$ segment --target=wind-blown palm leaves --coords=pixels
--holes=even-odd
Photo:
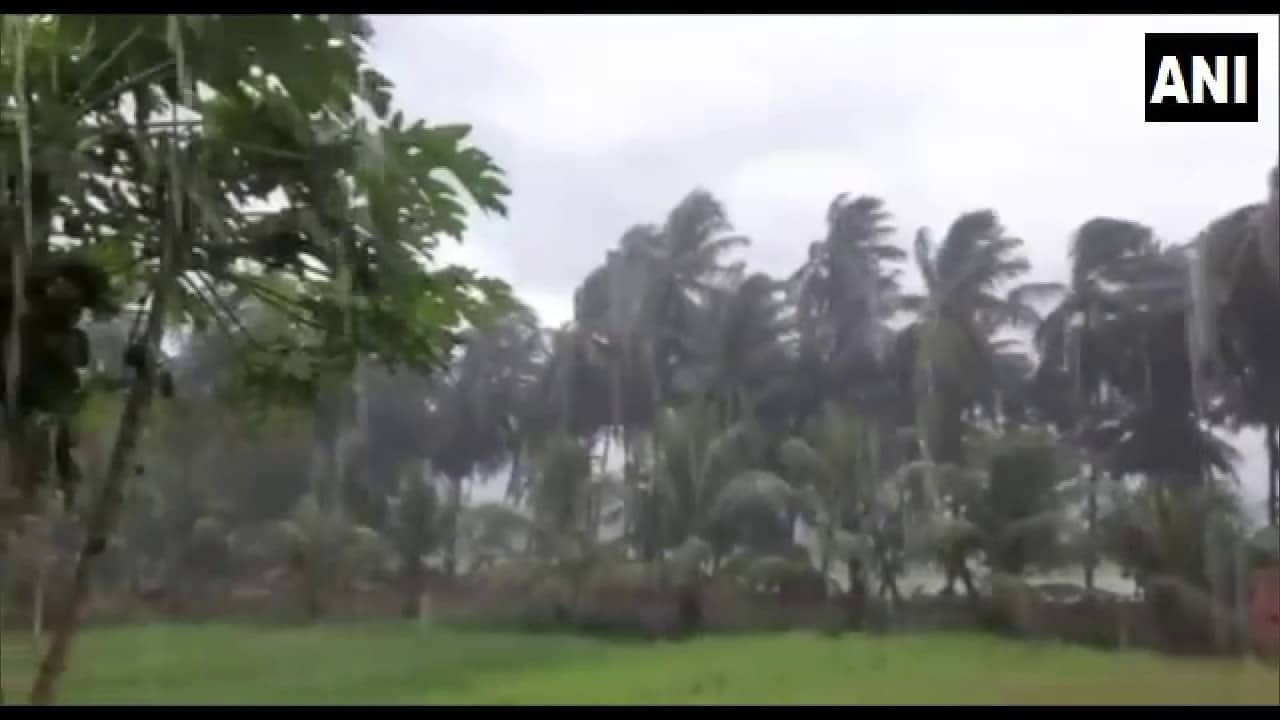
[[[1280,369],[1280,344],[1268,320],[1280,307],[1280,279],[1277,255],[1277,170],[1272,170],[1267,204],[1244,206],[1211,223],[1196,240],[1197,261],[1192,270],[1192,336],[1197,385],[1205,385],[1204,395],[1226,395],[1236,423],[1262,425],[1268,460],[1268,518],[1270,525],[1280,524]]]
[[[912,383],[918,406],[918,417],[923,446],[935,462],[963,462],[963,423],[965,415],[981,405],[991,407],[995,364],[992,337],[997,330],[1033,315],[1025,298],[1035,287],[1017,288],[1002,296],[1002,286],[1024,274],[1030,266],[1020,253],[1021,241],[1008,236],[992,211],[977,211],[957,218],[936,251],[926,231],[920,230],[915,243],[916,261],[925,285],[925,294],[905,297],[906,308],[917,312],[917,319],[904,332],[913,337],[915,374]]]
[[[684,339],[686,355],[689,359],[676,379],[676,388],[685,396],[703,398],[717,408],[720,424],[725,425],[756,416],[756,406],[769,406],[779,394],[789,389],[785,383],[790,369],[790,355],[785,341],[790,333],[789,321],[785,318],[781,284],[766,275],[756,274],[727,287],[710,291],[705,304],[696,315],[689,335]]]
[[[740,265],[725,262],[726,253],[747,243],[747,238],[734,234],[723,206],[709,193],[700,190],[692,193],[672,210],[662,228],[640,227],[627,234],[605,268],[593,275],[578,300],[579,323],[623,349],[611,351],[611,357],[624,362],[630,348],[638,347],[642,355],[651,397],[666,398],[671,395],[676,365],[685,357],[684,345],[709,294],[724,290],[740,272]]]
[[[808,259],[791,278],[799,341],[799,364],[808,381],[792,391],[803,393],[807,387],[818,395],[810,398],[804,413],[819,412],[822,397],[838,394],[849,397],[861,408],[880,401],[880,366],[886,359],[889,331],[884,325],[898,308],[898,262],[905,258],[905,252],[889,240],[895,233],[881,199],[867,196],[852,198],[843,193],[834,199],[828,209],[826,238],[810,245]]]
[[[658,422],[656,441],[659,452],[655,467],[655,485],[659,526],[664,547],[679,546],[695,536],[710,541],[717,553],[724,554],[738,538],[724,522],[731,515],[749,511],[748,507],[758,502],[770,503],[778,500],[777,486],[758,470],[759,446],[752,446],[753,428],[744,421],[722,430],[712,406],[702,403],[693,403],[680,408],[666,409]]]
[[[1042,357],[1035,381],[1049,419],[1065,432],[1075,434],[1075,442],[1093,453],[1088,470],[1088,490],[1086,518],[1089,548],[1096,545],[1094,538],[1097,521],[1097,486],[1099,481],[1101,448],[1091,441],[1099,439],[1098,434],[1091,431],[1101,415],[1114,413],[1115,408],[1104,408],[1108,364],[1116,347],[1108,331],[1117,321],[1117,316],[1128,306],[1115,296],[1131,289],[1118,275],[1135,264],[1147,261],[1158,249],[1150,229],[1137,223],[1110,218],[1094,218],[1083,224],[1076,232],[1070,245],[1071,279],[1067,294],[1036,329],[1035,340]],[[1095,558],[1085,556],[1085,587],[1092,589]]]
[[[1237,498],[1230,488],[1218,481],[1175,494],[1158,485],[1139,486],[1131,489],[1115,487],[1109,503],[1111,510],[1103,518],[1103,546],[1106,552],[1137,576],[1139,588],[1146,590],[1153,584],[1189,588],[1201,595],[1210,592],[1215,581],[1210,554],[1229,548],[1206,542],[1207,535],[1217,526],[1240,516]]]
[[[1058,290],[1055,286],[1025,285],[1006,290],[1007,285],[1030,269],[1020,251],[1021,241],[1006,234],[993,211],[976,211],[957,218],[936,251],[926,230],[919,231],[915,245],[915,259],[926,288],[923,295],[904,297],[905,306],[917,313],[915,321],[904,330],[898,347],[914,368],[910,382],[916,401],[916,423],[922,456],[928,463],[966,467],[964,444],[966,422],[984,415],[997,419],[997,354],[994,335],[1000,329],[1021,324],[1033,324],[1039,318],[1030,303],[1034,297]],[[948,581],[958,575],[971,587],[960,553],[949,553]],[[950,516],[959,518],[958,500],[952,496]]]
[[[523,452],[518,433],[532,430],[522,426],[520,412],[529,389],[538,379],[538,364],[541,360],[542,334],[531,311],[518,305],[489,325],[473,330],[458,360],[450,370],[437,378],[428,409],[431,436],[427,440],[429,456],[435,466],[449,481],[451,518],[459,518],[464,483],[473,476],[490,474],[507,462],[518,462]],[[453,527],[449,532],[449,547],[446,563],[449,574],[455,571],[457,531]]]
[[[1280,164],[1272,169],[1269,179],[1269,189],[1268,200],[1260,219],[1261,231],[1260,246],[1263,256],[1264,265],[1268,270],[1273,282],[1280,286],[1280,243],[1273,243],[1280,235]]]
[[[1107,218],[1096,218],[1085,223],[1076,231],[1070,247],[1071,279],[1067,296],[1049,313],[1036,331],[1036,343],[1041,353],[1040,373],[1066,377],[1083,413],[1094,406],[1102,387],[1105,346],[1099,334],[1099,327],[1119,311],[1121,304],[1113,295],[1125,289],[1117,276],[1121,264],[1140,262],[1156,249],[1150,228],[1132,222]],[[1068,426],[1073,420],[1064,419]]]
[[[1115,472],[1123,473],[1143,473],[1155,480],[1185,485],[1201,482],[1208,471],[1228,472],[1232,462],[1227,447],[1207,429],[1205,413],[1192,384],[1192,358],[1187,335],[1189,308],[1187,282],[1189,268],[1185,254],[1178,250],[1163,250],[1142,263],[1126,263],[1122,276],[1130,291],[1117,296],[1119,306],[1114,316],[1103,326],[1104,340],[1112,350],[1105,375],[1107,383],[1120,395],[1120,405],[1112,416],[1120,422],[1097,427],[1104,452],[1112,457]]]

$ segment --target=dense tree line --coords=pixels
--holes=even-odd
[[[1231,585],[1232,559],[1255,529],[1234,476],[1235,449],[1221,437],[1221,429],[1260,424],[1271,446],[1268,522],[1275,526],[1275,425],[1262,394],[1275,391],[1265,331],[1253,337],[1237,296],[1256,292],[1245,316],[1275,306],[1277,289],[1263,262],[1239,258],[1260,251],[1265,207],[1255,205],[1213,224],[1191,244],[1162,244],[1140,223],[1099,217],[1082,223],[1071,244],[1069,285],[1020,283],[1030,268],[993,211],[977,211],[958,218],[935,246],[923,230],[912,248],[923,291],[909,294],[898,285],[908,262],[882,200],[839,196],[828,211],[827,231],[801,267],[784,279],[749,271],[731,255],[746,239],[732,233],[724,208],[706,191],[686,196],[663,223],[633,228],[577,288],[575,318],[561,328],[542,328],[532,310],[519,305],[468,331],[447,367],[435,373],[395,371],[364,361],[345,381],[323,385],[316,405],[271,408],[262,418],[216,391],[237,389],[236,334],[194,335],[172,361],[179,396],[164,409],[177,415],[149,445],[149,468],[136,487],[155,499],[134,504],[126,531],[156,535],[122,536],[118,553],[154,573],[146,582],[191,582],[253,563],[297,574],[317,615],[340,583],[383,580],[402,589],[410,612],[432,571],[447,576],[536,563],[553,573],[581,565],[646,562],[675,573],[753,572],[752,568],[813,567],[843,586],[897,600],[901,576],[912,564],[933,563],[946,572],[945,592],[980,593],[980,576],[1079,567],[1088,588],[1100,561],[1119,563],[1143,588],[1168,586],[1214,595]],[[468,486],[497,477],[507,484],[504,503],[467,503]],[[1241,274],[1225,279],[1205,260],[1229,245]],[[801,525],[812,535],[812,553],[796,544]]]

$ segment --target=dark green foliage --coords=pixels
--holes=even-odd
[[[986,481],[980,494],[969,503],[967,516],[987,538],[985,545],[986,561],[994,571],[1019,575],[1033,566],[1052,566],[1057,558],[1063,527],[1061,487],[1067,474],[1060,460],[1062,453],[1055,437],[1042,433],[1022,432],[1001,440],[988,452]]]

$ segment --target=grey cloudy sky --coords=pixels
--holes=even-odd
[[[570,319],[573,288],[630,225],[659,220],[688,191],[702,185],[723,199],[738,230],[754,239],[746,257],[754,268],[784,274],[800,263],[808,243],[822,235],[826,206],[837,193],[870,194],[885,198],[906,243],[921,225],[940,233],[960,212],[989,207],[1025,242],[1038,279],[1063,279],[1068,236],[1083,221],[1102,214],[1149,223],[1166,241],[1184,241],[1225,211],[1265,197],[1265,175],[1280,157],[1278,16],[904,16],[619,16],[418,16],[377,16],[374,49],[377,63],[396,84],[399,104],[432,122],[471,122],[477,142],[505,168],[513,193],[509,217],[475,222],[466,245],[449,256],[507,279],[550,325]],[[1260,37],[1260,123],[1147,125],[1143,118],[1144,32],[1257,32]]]

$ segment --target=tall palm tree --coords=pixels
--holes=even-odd
[[[1036,318],[1030,300],[1057,287],[1044,284],[1021,285],[1001,295],[1004,285],[1024,274],[1030,267],[1021,253],[1021,240],[1008,236],[993,211],[977,211],[960,216],[953,224],[935,252],[926,229],[919,232],[915,246],[916,261],[925,287],[924,294],[904,296],[904,306],[916,315],[904,332],[913,337],[915,374],[911,381],[917,398],[922,445],[930,460],[963,465],[963,424],[966,413],[990,401],[995,367],[993,337],[997,329]]]
[[[603,267],[593,272],[576,294],[576,322],[588,335],[609,373],[610,426],[623,434],[626,482],[637,487],[640,483],[633,460],[636,446],[627,439],[632,430],[649,431],[651,463],[660,464],[660,447],[655,438],[660,410],[673,398],[677,369],[688,360],[685,339],[690,336],[699,313],[711,294],[722,290],[741,273],[741,264],[726,262],[727,253],[747,243],[747,238],[734,234],[723,205],[705,190],[694,190],[672,209],[662,226],[640,225],[626,233]],[[660,504],[650,495],[651,512],[660,512]],[[647,493],[656,487],[650,481]]]
[[[1280,342],[1271,328],[1273,314],[1280,309],[1280,278],[1277,274],[1277,201],[1276,172],[1273,168],[1267,204],[1244,206],[1214,221],[1197,237],[1192,275],[1193,300],[1191,308],[1196,374],[1192,381],[1204,386],[1204,394],[1224,396],[1235,424],[1262,425],[1268,460],[1268,523],[1274,525],[1280,524],[1280,369]]]
[[[473,331],[466,340],[463,351],[448,372],[439,377],[428,401],[431,429],[429,456],[433,464],[448,480],[450,491],[448,501],[450,524],[445,556],[446,574],[452,576],[457,570],[457,520],[460,516],[465,482],[475,476],[487,476],[520,457],[521,415],[527,395],[538,380],[543,351],[543,334],[532,311],[517,305],[490,325]]]
[[[1007,235],[993,211],[985,210],[963,214],[950,227],[940,246],[935,250],[926,229],[916,234],[915,257],[925,290],[923,294],[904,296],[904,307],[916,314],[911,324],[903,331],[910,339],[905,345],[912,350],[914,372],[911,382],[916,401],[916,422],[921,453],[927,463],[966,467],[964,446],[965,427],[979,409],[993,407],[996,364],[992,338],[997,330],[1015,324],[1031,324],[1038,318],[1029,302],[1035,297],[1057,289],[1049,284],[1027,284],[1002,292],[1007,284],[1023,275],[1030,267],[1021,250],[1022,241]],[[967,569],[949,562],[947,588],[951,588],[955,579],[967,577]],[[959,507],[952,507],[951,514],[959,516]]]
[[[1063,430],[1074,434],[1077,443],[1083,445],[1092,434],[1090,424],[1101,420],[1105,384],[1103,370],[1108,348],[1099,331],[1099,326],[1121,309],[1109,289],[1121,264],[1138,262],[1156,249],[1151,228],[1130,221],[1107,218],[1094,218],[1081,225],[1072,238],[1069,250],[1071,264],[1070,283],[1067,293],[1036,330],[1035,341],[1041,355],[1038,379],[1044,382],[1054,374],[1069,379],[1074,406],[1070,416],[1058,418]],[[1097,487],[1101,470],[1099,448],[1093,448],[1093,458],[1088,464],[1088,484],[1086,516],[1088,542],[1084,565],[1086,589],[1093,590],[1096,564],[1094,548],[1098,516]]]
[[[793,274],[791,281],[800,337],[800,356],[815,392],[809,412],[818,412],[822,397],[844,394],[864,408],[874,400],[874,388],[879,384],[878,367],[885,359],[888,331],[884,325],[897,310],[898,270],[895,265],[907,256],[892,240],[895,230],[890,224],[891,217],[878,197],[840,195],[833,200],[827,211],[827,233],[823,239],[810,245],[808,260]]]
[[[1207,482],[1209,471],[1229,472],[1230,464],[1222,449],[1223,444],[1206,426],[1211,414],[1196,389],[1190,328],[1189,256],[1183,247],[1158,250],[1117,267],[1112,274],[1119,289],[1110,295],[1116,311],[1104,317],[1096,327],[1102,344],[1109,349],[1102,369],[1105,386],[1115,391],[1115,422],[1098,426],[1095,430],[1117,473],[1143,473],[1151,481],[1168,487],[1193,486]]]
[[[706,190],[694,190],[672,209],[657,236],[647,244],[649,270],[647,286],[642,289],[641,335],[644,339],[646,360],[655,407],[661,407],[670,396],[676,367],[685,360],[682,343],[691,330],[699,309],[710,294],[726,287],[741,273],[741,262],[726,262],[726,254],[750,242],[745,236],[735,235],[723,205]]]
[[[691,333],[681,340],[687,360],[676,379],[676,389],[687,396],[705,399],[717,408],[720,425],[727,426],[754,415],[758,403],[767,403],[778,393],[787,390],[782,383],[789,370],[790,358],[786,341],[791,327],[781,300],[781,285],[767,275],[758,273],[723,288],[710,291],[705,304],[696,312]]]

